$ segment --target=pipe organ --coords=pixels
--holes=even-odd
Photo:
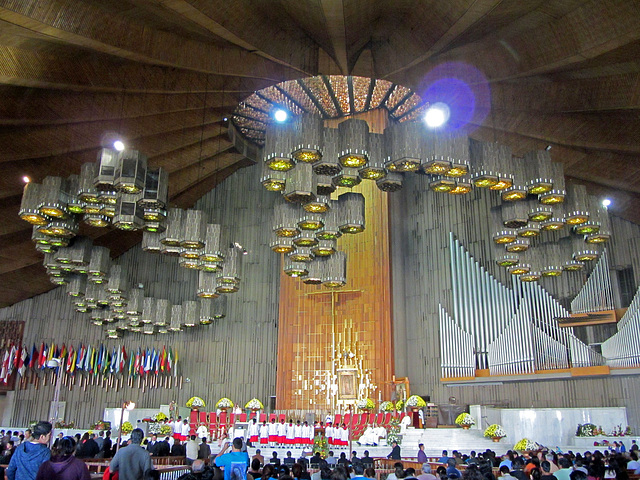
[[[599,260],[581,290],[571,302],[571,309],[572,313],[584,313],[615,309],[610,275],[610,269],[607,251],[606,248],[601,255]]]
[[[471,379],[483,370],[491,376],[514,376],[587,367],[604,366],[604,357],[576,337],[571,329],[560,327],[557,318],[570,316],[569,312],[538,283],[524,282],[514,276],[511,287],[504,286],[473,258],[458,240],[451,233],[449,245],[451,274],[453,286],[453,318],[448,314],[443,306],[439,306],[441,363],[441,379]],[[594,281],[598,281],[608,269],[607,256],[603,255],[593,274]],[[640,313],[640,300],[637,307]]]
[[[637,291],[631,304],[624,315],[617,324],[618,332],[601,344],[602,355],[606,358],[606,362],[609,367],[617,367],[621,368],[640,367],[640,287]]]

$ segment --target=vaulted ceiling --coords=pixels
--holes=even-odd
[[[352,74],[386,79],[423,93],[427,74],[441,64],[468,64],[483,73],[475,80],[491,91],[487,117],[473,127],[472,137],[506,143],[518,154],[550,145],[553,159],[564,163],[567,176],[587,185],[591,194],[607,195],[614,201],[613,212],[640,224],[640,3],[635,0],[82,0],[0,0],[0,307],[52,289],[32,242],[30,226],[17,217],[25,174],[38,183],[46,176],[79,173],[81,164],[94,160],[99,147],[117,134],[149,156],[150,164],[169,170],[171,203],[185,208],[238,169],[250,164],[232,148],[223,118],[231,114],[236,104],[254,91],[282,81],[320,74]],[[117,255],[139,241],[139,235],[83,226],[81,231]]]

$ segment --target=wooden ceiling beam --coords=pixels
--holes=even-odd
[[[186,168],[180,170],[169,175],[170,189],[169,193],[171,201],[209,177],[213,176],[219,171],[230,166],[244,158],[242,155],[234,152],[225,151],[225,152],[211,157],[205,158],[195,164],[190,165]]]
[[[290,29],[290,21],[284,18],[279,25],[275,25],[264,18],[246,1],[236,0],[232,3],[232,7],[235,11],[235,15],[242,15],[244,19],[243,25],[251,24],[253,28],[242,28],[242,38],[225,26],[230,24],[224,10],[230,6],[227,1],[207,0],[157,0],[163,7],[185,19],[196,24],[230,43],[273,62],[295,70],[304,75],[309,76],[315,75],[317,62],[304,55],[313,51],[315,47],[308,37]],[[269,42],[263,42],[264,38],[269,38]]]
[[[110,132],[113,137],[117,136],[121,138],[132,148],[138,148],[139,139],[155,135],[163,135],[169,132],[202,125],[203,117],[202,112],[194,111],[171,113],[150,117],[141,117],[133,119],[115,120],[77,124],[72,129],[64,125],[48,125],[22,128],[8,127],[0,131],[0,143],[4,149],[4,154],[0,159],[0,163],[56,155],[66,155],[72,152],[100,147],[103,142],[108,140],[103,137]],[[217,117],[213,124],[222,120]],[[153,155],[151,151],[146,155]]]
[[[224,76],[214,72],[199,72],[138,63],[99,54],[74,56],[70,57],[48,52],[42,52],[11,46],[0,45],[0,84],[23,87],[72,91],[79,92],[129,93],[146,94],[160,93],[169,94],[198,93],[205,91],[247,94],[270,85],[271,81],[258,79]]]
[[[87,2],[66,2],[55,0],[35,0],[28,2],[18,2],[11,0],[0,0],[0,20],[46,35],[53,40],[78,46],[98,52],[147,64],[160,65],[222,75],[264,79],[275,83],[299,76],[299,72],[276,63],[235,46],[223,47],[194,40],[166,31],[156,30],[147,25],[132,22],[123,17],[112,16],[105,20],[105,12]]]
[[[254,165],[253,161],[243,157],[237,161],[218,171],[202,179],[197,183],[193,185],[188,189],[172,198],[172,203],[182,208],[188,208],[193,207],[198,199],[199,199],[228,177],[241,168]]]
[[[451,62],[466,62],[472,65],[485,75],[490,83],[523,78],[560,71],[574,66],[640,40],[640,31],[637,27],[640,21],[640,4],[633,2],[620,3],[613,0],[590,0],[563,16],[532,28],[523,28],[504,36],[497,33],[479,41],[470,43],[435,56],[420,64],[401,72],[406,85],[416,87],[421,85],[425,73],[436,65]],[[485,83],[486,79],[478,76],[478,81]]]
[[[476,0],[459,16],[453,18],[457,18],[447,29],[444,33],[439,36],[438,40],[434,43],[422,54],[412,59],[409,63],[386,74],[383,78],[394,76],[406,70],[414,67],[429,59],[444,50],[454,41],[470,28],[494,10],[504,0]]]

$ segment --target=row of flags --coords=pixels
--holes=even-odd
[[[148,375],[157,375],[161,374],[177,376],[178,352],[170,347],[163,346],[162,349],[138,347],[135,351],[127,352],[124,346],[109,348],[101,344],[99,347],[81,344],[77,347],[42,343],[39,348],[34,344],[30,351],[24,346],[11,345],[0,353],[2,361],[0,371],[0,382],[7,384],[15,370],[21,378],[25,375],[28,369],[35,372],[49,368],[49,361],[55,358],[60,360],[59,367],[53,367],[59,374],[59,368],[71,375],[82,372],[92,375],[122,374],[132,378]]]

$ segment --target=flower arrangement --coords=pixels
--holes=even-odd
[[[148,432],[151,434],[160,434],[163,425],[161,423],[157,422],[150,422],[149,425]]]
[[[416,395],[412,395],[407,399],[406,404],[407,407],[416,408],[421,408],[426,406],[426,403],[420,396]]]
[[[456,418],[455,423],[456,425],[469,427],[475,425],[475,421],[471,415],[465,412],[466,413],[462,413]]]
[[[623,425],[618,425],[613,428],[613,429],[610,435],[616,437],[627,436],[632,435],[632,430],[630,426],[627,426],[623,431],[622,426]]]
[[[576,432],[576,436],[581,437],[590,437],[597,436],[599,433],[598,427],[595,424],[588,423],[584,424],[579,424]]]
[[[100,420],[93,425],[92,424],[91,429],[96,430],[110,430],[111,428],[111,422]],[[65,428],[63,427],[58,427],[61,428]],[[70,427],[65,427],[68,428]]]
[[[164,424],[160,426],[160,434],[166,436],[171,435],[172,431],[172,430],[171,426],[167,424]]]
[[[403,400],[398,400],[395,404],[395,409],[399,411],[403,409],[405,404]]]
[[[234,408],[234,403],[228,398],[224,397],[220,399],[219,399],[217,403],[216,404],[216,408]]]
[[[326,437],[320,434],[319,434],[314,437],[313,450],[314,455],[319,452],[322,458],[327,458],[329,450],[328,442]]]
[[[357,400],[356,407],[363,410],[371,410],[375,407],[373,400],[369,398],[364,399]]]
[[[399,446],[402,442],[402,438],[399,434],[400,430],[400,421],[396,418],[392,418],[390,422],[387,437],[387,444],[390,445],[395,441]]]
[[[383,401],[379,406],[379,410],[382,412],[392,412],[394,409],[394,404],[390,401]]]
[[[536,442],[534,442],[526,438],[523,438],[515,444],[513,449],[520,452],[529,451],[533,451],[538,450],[542,447]]]
[[[187,401],[186,406],[190,408],[197,408],[204,407],[206,406],[204,400],[199,397],[196,396],[192,397]]]
[[[263,410],[264,406],[260,400],[256,398],[253,398],[245,404],[245,409],[258,410]]]
[[[120,430],[122,434],[130,434],[133,430],[133,426],[130,422],[126,421],[121,425],[121,429]]]
[[[488,427],[487,428],[484,433],[484,437],[493,438],[503,438],[507,436],[506,432],[502,426],[498,424],[493,424]]]
[[[55,428],[75,428],[75,426],[74,422],[69,422],[59,421],[55,423]],[[108,423],[110,422],[105,422]]]
[[[168,416],[162,412],[158,412],[153,418],[154,421],[157,422],[162,422],[168,420]]]

